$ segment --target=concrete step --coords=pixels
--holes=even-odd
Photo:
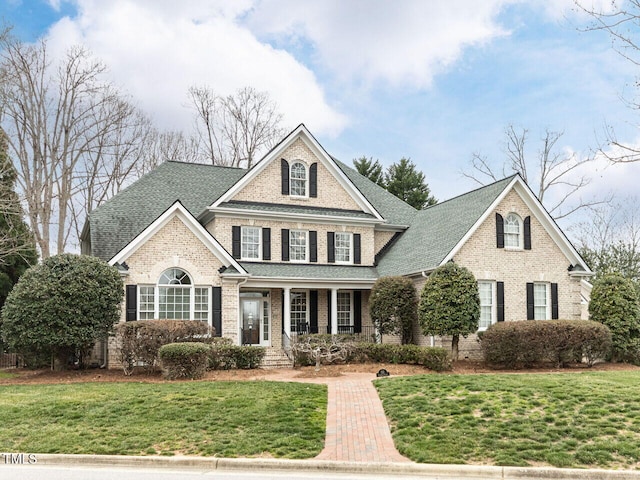
[[[274,348],[268,348],[264,358],[263,359],[260,366],[262,368],[268,369],[279,368],[293,368],[293,361],[287,356],[283,350]]]

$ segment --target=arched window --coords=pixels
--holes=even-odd
[[[522,248],[522,221],[518,215],[514,213],[509,213],[504,220],[504,246],[508,248]]]
[[[296,162],[291,165],[290,176],[290,196],[296,196],[307,197],[307,170],[304,164],[300,162]]]
[[[182,270],[175,267],[164,272],[161,276],[158,283],[159,299],[159,319],[190,319],[190,308],[192,288],[192,281],[188,274]]]

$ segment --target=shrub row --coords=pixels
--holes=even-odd
[[[338,345],[343,343],[349,351],[346,361],[354,363],[373,362],[379,363],[412,364],[422,365],[434,371],[443,371],[451,368],[451,362],[447,350],[437,347],[424,347],[413,345],[382,344],[359,342],[353,342],[351,337],[347,335],[343,336],[334,336],[333,343]],[[306,335],[298,340],[311,344],[329,344],[332,336],[323,334]],[[294,365],[314,365],[315,361],[310,354],[294,349]]]
[[[607,327],[598,322],[582,320],[552,320],[550,321],[529,321],[503,322],[492,325],[481,336],[481,346],[485,361],[490,365],[509,368],[530,367],[537,363],[552,362],[560,368],[570,362],[585,360],[590,367],[596,360],[605,358],[611,347],[611,333]]]
[[[189,320],[146,320],[121,323],[116,326],[116,338],[118,345],[119,359],[126,375],[130,375],[135,365],[141,364],[148,369],[154,369],[158,364],[158,355],[161,347],[170,343],[193,342],[210,342],[214,331],[206,322]]]
[[[258,367],[265,355],[266,351],[265,347],[243,346],[239,346],[228,344],[215,344],[210,347],[208,358],[208,368],[214,370],[245,369],[252,369]]]
[[[202,378],[206,372],[209,353],[211,349],[210,345],[199,342],[193,342],[189,343],[172,343],[162,346],[159,350],[159,357],[164,376],[169,379],[179,379],[183,378],[196,379]]]

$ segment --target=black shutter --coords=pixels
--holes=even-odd
[[[526,283],[526,293],[527,315],[527,320],[532,320],[535,318],[534,309],[534,283]]]
[[[282,229],[281,232],[281,260],[284,261],[289,261],[289,229]]]
[[[215,337],[222,337],[222,288],[218,286],[212,286],[212,325],[215,330]]]
[[[310,322],[309,329],[309,333],[314,334],[320,333],[318,331],[318,290],[310,290],[310,313],[309,318]]]
[[[126,285],[126,312],[125,321],[133,321],[137,320],[137,285]]]
[[[500,214],[496,213],[496,234],[497,248],[504,248],[504,222],[503,218]]]
[[[558,288],[558,283],[551,283],[551,299],[552,315],[552,319],[556,320],[559,319]]]
[[[497,290],[496,292],[497,308],[497,322],[504,322],[504,282],[500,281],[496,283]]]
[[[310,167],[309,172],[309,197],[317,197],[317,163],[313,163]]]
[[[317,231],[309,231],[309,246],[310,252],[309,256],[310,262],[317,262]]]
[[[327,262],[330,263],[334,263],[335,261],[335,233],[333,232],[327,232]]]
[[[524,249],[527,250],[531,250],[531,218],[532,217],[528,216],[524,219]]]
[[[232,255],[234,259],[241,259],[241,226],[232,226]]]
[[[289,164],[285,159],[281,159],[281,189],[282,195],[289,195]]]
[[[354,264],[361,264],[361,235],[359,234],[353,234],[354,250]]]
[[[328,321],[327,326],[327,334],[331,334],[332,333],[331,329],[332,321],[332,300],[331,291],[327,289],[327,302],[328,310],[327,317]]]
[[[354,333],[362,333],[362,311],[361,313],[362,305],[362,300],[361,291],[354,291],[353,294],[354,323]]]
[[[262,228],[262,260],[271,260],[271,228]]]

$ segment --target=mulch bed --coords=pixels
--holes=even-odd
[[[165,382],[160,372],[149,373],[143,370],[135,371],[133,375],[126,377],[120,369],[107,370],[95,369],[63,371],[16,369],[8,369],[4,372],[18,374],[11,378],[0,378],[0,385],[72,383],[85,382]],[[347,373],[375,373],[384,367],[392,376],[413,375],[434,373],[422,366],[372,363],[363,364],[333,365],[322,366],[318,372],[313,366],[296,368],[292,373],[292,379],[337,377]],[[544,366],[532,369],[510,370],[498,370],[487,367],[482,362],[460,361],[455,363],[451,371],[443,374],[514,373],[576,373],[588,371],[639,370],[637,366],[615,363],[599,363],[590,368],[583,364],[576,364],[563,368]],[[270,376],[277,375],[281,370],[256,369],[252,370],[208,371],[205,381],[241,381],[268,380]]]

